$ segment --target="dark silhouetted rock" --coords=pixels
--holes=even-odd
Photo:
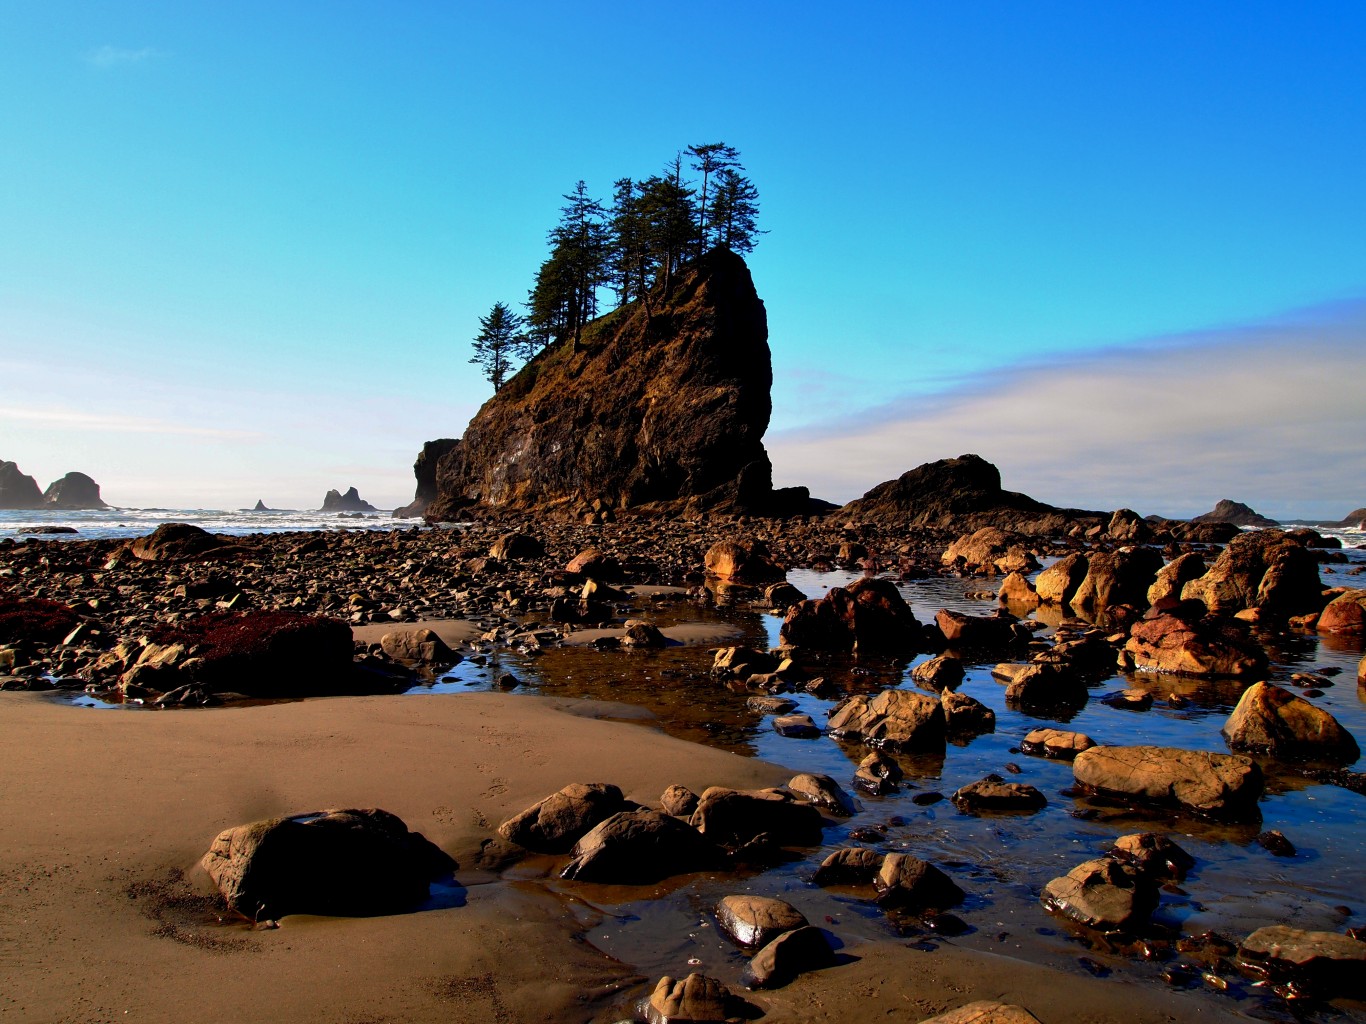
[[[1269,528],[1279,526],[1277,522],[1259,514],[1245,504],[1228,499],[1221,499],[1210,512],[1191,518],[1190,523],[1226,523],[1241,527]]]
[[[1301,930],[1280,924],[1257,929],[1239,945],[1238,962],[1244,969],[1262,976],[1270,976],[1273,981],[1290,980],[1309,985],[1320,995],[1359,996],[1366,992],[1366,942],[1339,933]]]
[[[99,484],[85,474],[78,472],[70,472],[58,480],[51,483],[43,495],[44,505],[57,509],[76,510],[93,510],[104,509],[109,507],[101,498]]]
[[[159,526],[149,535],[134,539],[130,545],[131,552],[138,558],[150,561],[189,561],[211,556],[228,546],[228,542],[193,525],[180,523],[166,523]]]
[[[0,509],[36,509],[43,506],[43,495],[34,477],[23,474],[14,462],[0,461]]]
[[[947,909],[963,901],[964,894],[961,888],[938,868],[909,854],[891,853],[885,856],[874,882],[878,892],[878,902],[885,907],[906,909],[913,912],[928,909]]]
[[[1073,763],[1074,777],[1078,783],[1098,792],[1159,805],[1177,806],[1212,817],[1239,820],[1254,819],[1258,816],[1256,804],[1263,787],[1262,772],[1250,757],[1154,746],[1096,746],[1078,754]]]
[[[709,787],[701,796],[697,808],[691,817],[691,824],[708,839],[725,847],[740,847],[766,834],[771,842],[780,846],[804,846],[819,843],[823,832],[820,812],[812,805],[780,790],[737,791],[720,787]]]
[[[1357,742],[1330,713],[1281,687],[1259,681],[1245,691],[1221,731],[1231,749],[1253,753],[1266,753],[1277,757],[1352,763],[1358,759],[1360,752]]]
[[[772,989],[786,984],[802,973],[830,966],[835,962],[834,953],[824,932],[810,925],[784,932],[759,950],[748,962],[742,976],[742,983],[749,989]]]
[[[543,542],[536,538],[526,534],[517,532],[510,532],[499,537],[489,549],[489,557],[505,562],[542,558],[546,555]]]
[[[784,643],[816,649],[909,654],[915,650],[921,637],[921,628],[911,609],[895,586],[888,580],[866,577],[854,581],[847,586],[833,588],[821,599],[803,601],[790,608],[780,629]]]
[[[600,783],[572,783],[500,824],[497,830],[503,837],[528,849],[540,852],[557,853],[568,851],[580,838],[601,822],[625,808],[624,796],[616,785]]]
[[[695,830],[677,818],[654,810],[619,811],[598,824],[576,842],[571,852],[571,860],[561,873],[563,879],[624,885],[650,884],[674,875],[702,870],[715,866],[719,860],[719,851]]]
[[[942,654],[913,667],[911,674],[913,680],[922,688],[935,692],[956,689],[964,680],[964,671],[963,662],[957,657]]]
[[[395,509],[392,514],[394,518],[413,518],[423,516],[432,502],[437,496],[437,469],[439,460],[461,445],[458,439],[443,438],[426,442],[416,459],[413,468],[416,479],[416,488],[413,501],[408,505]]]
[[[343,495],[334,489],[328,491],[323,500],[321,511],[328,512],[377,512],[377,508],[368,502],[360,498],[357,490],[353,485]]]
[[[882,866],[884,855],[873,850],[860,847],[846,847],[833,852],[824,859],[812,878],[812,883],[820,886],[835,885],[854,885],[871,884]]]

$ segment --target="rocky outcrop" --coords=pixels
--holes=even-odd
[[[1089,557],[1087,574],[1071,600],[1070,606],[1077,614],[1098,616],[1117,605],[1146,606],[1148,592],[1163,564],[1162,555],[1155,550],[1147,547],[1120,548],[1112,553],[1093,552]]]
[[[1231,614],[1243,609],[1255,607],[1286,616],[1316,612],[1323,607],[1317,562],[1311,553],[1297,541],[1278,530],[1263,530],[1241,534],[1232,540],[1205,574],[1184,584],[1180,596],[1185,600],[1199,600],[1212,612]]]
[[[808,511],[806,490],[773,491],[769,459],[761,441],[771,414],[772,371],[766,313],[743,259],[725,249],[711,251],[678,275],[668,292],[657,292],[648,304],[631,304],[587,325],[578,345],[560,344],[542,351],[485,403],[468,426],[459,445],[438,461],[437,498],[427,510],[428,518],[447,520],[461,517],[473,505],[505,510],[539,508],[577,515],[601,515],[625,509],[686,514],[711,510],[768,514]]]
[[[461,442],[457,439],[443,438],[426,442],[416,459],[413,468],[416,479],[416,488],[413,501],[408,505],[395,509],[392,514],[394,518],[413,518],[423,516],[438,494],[437,470],[440,460],[459,446]]]
[[[379,511],[375,506],[360,498],[356,487],[352,486],[343,495],[334,489],[329,490],[324,498],[321,511],[328,512],[374,512]]]
[[[69,472],[64,476],[50,484],[42,497],[45,505],[54,509],[73,510],[98,510],[110,507],[101,499],[99,484],[86,474],[78,472]]]
[[[1216,503],[1215,508],[1209,512],[1191,519],[1191,523],[1227,523],[1242,527],[1270,528],[1279,526],[1277,522],[1259,514],[1245,504],[1228,499],[1222,499]]]
[[[1362,507],[1354,510],[1341,520],[1331,524],[1325,524],[1342,528],[1360,528],[1366,521],[1366,507]]]
[[[884,522],[900,526],[969,529],[991,526],[1035,534],[1061,530],[1076,519],[1101,524],[1110,518],[1104,513],[1055,508],[1020,493],[1002,490],[999,469],[976,454],[968,454],[924,464],[895,479],[879,484],[840,510],[843,517],[870,522]]]
[[[0,461],[0,509],[37,509],[43,506],[43,495],[35,479],[22,473],[14,462]]]

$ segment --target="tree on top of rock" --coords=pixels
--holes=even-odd
[[[580,179],[571,193],[565,195],[568,204],[561,208],[561,221],[550,233],[551,255],[542,266],[529,300],[529,318],[533,333],[545,343],[571,337],[577,346],[584,325],[597,314],[597,289],[607,282],[609,235],[602,205],[588,195],[585,183]]]
[[[710,217],[716,244],[742,254],[752,252],[759,234],[766,233],[756,228],[758,191],[751,181],[731,168],[723,168],[719,174],[712,202]]]
[[[511,369],[512,360],[518,352],[522,319],[503,303],[497,301],[487,315],[480,318],[480,331],[473,341],[474,354],[469,361],[480,366],[484,375],[493,385],[495,393],[500,389]]]
[[[702,175],[701,185],[697,193],[696,213],[697,217],[697,240],[695,258],[699,258],[709,247],[709,234],[714,234],[714,220],[709,222],[713,210],[709,201],[712,195],[709,190],[723,171],[732,171],[739,166],[739,151],[721,142],[689,145],[687,152],[693,159],[691,167]]]

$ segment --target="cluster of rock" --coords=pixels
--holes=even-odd
[[[27,510],[96,510],[110,507],[101,499],[99,485],[85,473],[71,472],[51,483],[45,491],[40,490],[34,477],[24,474],[14,462],[0,460],[0,509]]]
[[[320,511],[327,512],[366,513],[379,511],[375,506],[361,498],[356,487],[352,486],[344,494],[334,489],[330,489],[324,497]]]

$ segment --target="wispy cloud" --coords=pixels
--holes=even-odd
[[[844,501],[923,462],[974,451],[1000,466],[1006,486],[1057,504],[1106,509],[1127,505],[1145,513],[1183,514],[1208,510],[1221,496],[1244,500],[1265,513],[1341,515],[1362,503],[1366,464],[1366,404],[1360,401],[1360,382],[1366,379],[1366,301],[1302,312],[1266,323],[1162,338],[1051,362],[1012,366],[974,378],[953,391],[930,398],[910,397],[841,420],[771,435],[767,440],[778,484],[805,483],[821,496]]]
[[[54,429],[212,438],[221,440],[254,441],[263,439],[264,435],[257,432],[174,423],[151,418],[94,413],[60,409],[32,409],[0,407],[0,420],[14,421],[27,426]]]
[[[140,63],[157,55],[157,51],[150,47],[135,49],[121,48],[108,45],[103,45],[88,52],[85,56],[85,61],[92,66],[103,69]]]

